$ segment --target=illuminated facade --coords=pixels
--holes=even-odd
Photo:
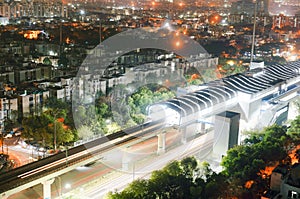
[[[269,0],[269,9],[270,15],[276,15],[283,14],[287,16],[293,16],[299,12],[300,6],[300,1],[296,0]]]
[[[233,2],[231,8],[231,14],[246,14],[251,16],[254,15],[255,5],[252,0],[240,0],[242,1]],[[268,14],[269,13],[268,2],[270,0],[258,0],[257,3],[257,14],[264,15]]]
[[[0,15],[10,18],[15,18],[27,16],[32,17],[30,16],[39,17],[68,17],[68,13],[67,6],[63,5],[62,1],[56,0],[58,1],[37,0],[30,2],[15,2],[15,1],[11,3],[0,3]]]
[[[273,16],[273,24],[272,28],[274,29],[275,28],[281,28],[286,27],[290,26],[288,27],[300,28],[300,17],[299,15],[293,16],[286,16],[282,14],[280,14],[276,16]]]

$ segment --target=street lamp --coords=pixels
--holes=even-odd
[[[102,41],[102,22],[100,18],[99,20],[99,45],[101,45]],[[101,52],[101,51],[100,50],[100,52]]]
[[[66,166],[68,166],[68,146],[66,146],[66,152],[65,150],[66,158]]]
[[[257,10],[257,1],[255,0],[254,3],[254,18],[253,29],[252,40],[251,53],[250,62],[250,66],[252,65],[254,54],[253,56],[254,52],[255,38],[256,21],[256,17],[257,13],[256,14]]]
[[[56,114],[55,116],[54,120],[55,118],[54,123],[54,149],[56,153],[57,147],[57,138],[56,125]]]
[[[84,17],[86,12],[84,11],[86,10],[80,10],[79,15],[80,13],[80,20],[83,21],[84,21]]]
[[[59,112],[59,110],[55,110],[57,111],[52,112],[52,114],[54,118],[54,150],[56,153],[57,147],[57,116]]]
[[[133,161],[133,169],[132,167],[133,173],[133,182],[135,179],[135,161]]]
[[[65,186],[66,189],[70,189],[71,188],[71,184],[67,183]]]
[[[64,195],[63,190],[63,187],[66,191],[67,190],[72,188],[70,187],[72,187],[70,183],[66,183],[64,186],[64,187],[62,185],[62,181],[61,176],[57,176],[58,181],[59,185],[57,186],[59,186],[59,190],[58,195],[59,193],[59,198],[64,198],[63,195]]]
[[[1,142],[2,154],[4,154],[4,134],[3,136],[4,130],[3,132],[4,127],[4,123],[2,120],[0,123],[1,137]]]

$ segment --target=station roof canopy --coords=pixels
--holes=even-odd
[[[277,64],[269,66],[264,69],[263,73],[258,75],[254,77],[243,74],[237,74],[226,77],[221,79],[206,83],[206,88],[178,97],[169,100],[162,103],[173,109],[177,111],[184,116],[191,114],[196,113],[220,103],[225,102],[237,96],[238,92],[249,94],[254,94],[264,90],[270,88],[278,83],[298,76],[300,71],[300,61],[296,61],[283,65]]]

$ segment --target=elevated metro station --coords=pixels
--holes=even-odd
[[[285,65],[277,64],[265,67],[256,72],[250,71],[243,74],[236,74],[198,86],[199,90],[176,97],[167,101],[152,105],[149,109],[149,117],[153,120],[165,118],[167,125],[172,126],[177,126],[182,129],[186,137],[193,136],[197,132],[203,133],[211,129],[217,129],[220,131],[225,128],[226,119],[224,118],[224,124],[220,123],[220,119],[215,119],[221,115],[228,115],[228,112],[239,114],[238,129],[239,133],[245,130],[263,129],[263,127],[271,125],[275,123],[280,124],[284,124],[291,116],[292,109],[290,107],[293,101],[297,98],[300,87],[300,61],[295,61]],[[216,127],[217,120],[219,125],[223,126],[224,128]]]

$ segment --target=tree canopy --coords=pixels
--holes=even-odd
[[[128,98],[128,102],[130,109],[130,113],[131,117],[136,123],[140,123],[144,122],[145,116],[146,114],[147,116],[147,108],[149,105],[175,97],[175,94],[171,91],[164,87],[160,87],[153,85],[148,87],[144,86],[145,87],[142,87]]]
[[[142,199],[154,199],[159,198],[180,199],[184,198],[188,199],[211,198],[215,198],[225,193],[223,191],[227,184],[225,178],[222,174],[217,174],[212,171],[208,163],[199,164],[199,162],[193,157],[187,157],[180,161],[175,161],[171,162],[162,169],[153,172],[149,180],[141,179],[135,180],[121,192],[109,193],[108,198],[111,199],[123,199],[127,198]]]
[[[40,143],[44,146],[54,146],[54,134],[56,134],[56,143],[58,146],[66,143],[74,141],[75,136],[76,138],[75,132],[70,130],[69,127],[64,124],[65,119],[66,115],[63,110],[57,110],[49,109],[40,115],[29,116],[23,119],[22,124],[24,131],[21,136],[27,139],[32,139]]]

